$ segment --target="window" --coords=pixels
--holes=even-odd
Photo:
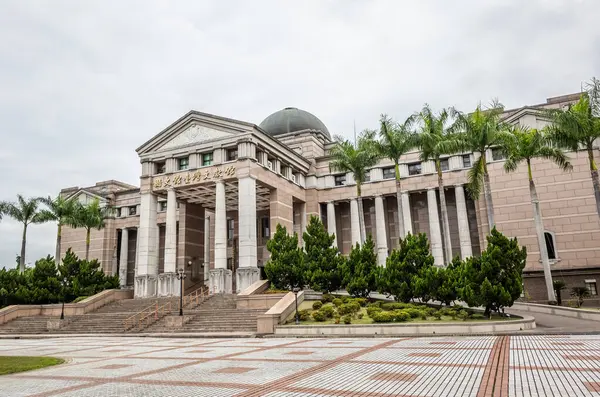
[[[167,210],[167,203],[166,201],[162,201],[158,203],[160,204],[159,205],[160,211],[164,211],[163,212]]]
[[[464,168],[468,168],[471,167],[471,158],[469,154],[462,156],[463,166]]]
[[[585,285],[589,292],[591,296],[596,296],[597,294],[597,285],[595,279],[593,280],[585,280]]]
[[[409,175],[418,175],[422,173],[421,163],[415,163],[413,164],[409,164],[408,167]]]
[[[234,262],[233,263],[233,258],[229,257],[228,259],[227,257],[227,269],[229,270],[233,270],[233,266]]]
[[[555,260],[557,259],[555,242],[555,237],[553,233],[545,230],[544,235],[545,241],[548,254],[548,258],[551,260]]]
[[[369,170],[365,172],[363,182],[370,182],[371,178],[370,177],[370,170]]]
[[[121,208],[116,208],[116,217],[121,217]]]
[[[233,240],[234,238],[234,219],[229,219],[227,220],[228,236],[228,240]]]
[[[447,158],[445,159],[440,159],[440,167],[442,171],[448,171],[449,169],[449,159]]]
[[[267,217],[263,217],[261,220],[261,232],[262,230],[261,236],[264,238],[269,238],[270,236],[270,219]]]
[[[493,148],[492,151],[492,159],[495,161],[497,161],[505,159],[505,153],[503,149],[501,148]]]
[[[227,152],[227,161],[233,161],[237,159],[238,157],[238,153],[237,148],[233,149],[228,149]]]
[[[383,171],[383,179],[394,179],[395,177],[395,171],[394,167],[387,167],[389,168],[385,168],[381,171]]]
[[[335,185],[336,186],[341,186],[345,185],[346,181],[346,175],[344,174],[340,175],[335,175],[334,179]]]
[[[213,160],[213,152],[209,153],[202,154],[202,165],[204,166],[208,166],[212,164]]]
[[[189,165],[189,157],[184,157],[186,158],[182,158],[178,159],[178,168],[179,170],[183,170],[188,169]]]
[[[166,173],[166,162],[162,161],[164,162],[159,162],[155,163],[156,170],[156,174],[162,174]]]
[[[129,209],[129,215],[131,216],[136,215],[136,213],[137,207],[135,206],[130,206]]]

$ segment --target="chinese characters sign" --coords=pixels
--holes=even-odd
[[[236,176],[236,170],[234,166],[229,166],[225,168],[217,168],[210,170],[209,169],[203,170],[197,170],[193,172],[189,172],[184,174],[179,174],[171,176],[167,176],[160,178],[154,178],[153,183],[153,189],[162,189],[170,187],[185,185],[206,181],[218,180],[224,178]]]

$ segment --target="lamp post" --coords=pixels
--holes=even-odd
[[[65,288],[67,283],[67,279],[68,278],[64,277],[61,283],[62,287],[62,302],[61,311],[60,320],[64,320],[64,311],[65,297],[66,293],[65,292]]]
[[[183,280],[187,277],[183,268],[179,268],[177,277],[180,281],[180,305],[179,316],[183,316],[183,293],[184,285]]]
[[[300,320],[299,322],[298,304],[297,299],[298,293],[300,290],[300,288],[296,288],[298,287],[292,289],[295,296],[295,321],[296,325],[299,325]]]

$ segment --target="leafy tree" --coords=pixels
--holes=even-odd
[[[597,211],[600,218],[600,181],[598,167],[594,157],[594,142],[600,138],[600,81],[594,78],[587,85],[587,92],[583,92],[578,102],[570,106],[566,109],[556,109],[548,110],[547,114],[552,123],[548,128],[552,141],[563,147],[576,151],[583,150],[587,152],[589,165],[596,203]]]
[[[419,272],[422,268],[432,266],[435,261],[429,250],[429,244],[425,234],[413,235],[408,233],[405,239],[401,240],[399,249],[394,249],[386,261],[386,267],[379,268],[377,285],[380,292],[394,297],[396,301],[409,302],[415,295],[415,283]]]
[[[78,202],[74,198],[66,199],[60,195],[53,199],[49,196],[45,198],[41,198],[40,201],[47,206],[47,210],[42,211],[47,219],[57,222],[57,228],[56,249],[55,258],[57,263],[60,263],[61,259],[61,245],[62,227],[66,224],[72,223],[72,219],[75,214]]]
[[[460,275],[463,264],[459,256],[455,256],[452,262],[446,267],[437,269],[437,278],[436,289],[433,295],[433,299],[439,301],[447,306],[449,306],[459,298],[458,291],[461,286],[461,282]]]
[[[415,279],[414,297],[419,298],[421,302],[426,303],[435,298],[436,293],[439,288],[439,272],[441,269],[431,265],[430,266],[426,266],[420,269]]]
[[[36,198],[25,199],[22,195],[17,195],[17,202],[4,202],[0,203],[0,207],[2,208],[2,212],[17,221],[22,223],[23,227],[21,249],[19,268],[20,273],[24,273],[25,267],[26,241],[28,225],[33,224],[40,224],[48,221],[49,219],[45,213],[38,210],[40,199]]]
[[[452,257],[452,251],[447,208],[445,196],[445,192],[441,162],[441,156],[460,152],[464,145],[458,134],[453,134],[448,131],[448,125],[449,119],[455,111],[452,109],[443,109],[435,114],[427,103],[420,112],[412,117],[420,121],[420,130],[417,136],[417,144],[421,151],[420,158],[424,161],[430,160],[434,162],[438,180],[441,213],[442,219],[442,232],[444,239],[445,257],[448,263]]]
[[[487,165],[487,150],[496,147],[502,148],[512,139],[512,135],[508,132],[508,126],[500,120],[505,107],[495,100],[487,110],[479,104],[474,112],[467,114],[456,112],[456,121],[449,130],[454,133],[461,133],[463,140],[463,149],[480,155],[473,165],[468,174],[468,181],[467,190],[471,199],[478,200],[483,186],[489,229],[495,228],[494,213],[489,175]]]
[[[298,248],[298,234],[288,235],[286,228],[278,224],[274,236],[267,243],[267,248],[270,253],[270,258],[265,267],[265,271],[268,279],[276,289],[284,289],[303,288],[306,283],[306,269],[301,250]]]
[[[352,249],[348,258],[342,266],[342,286],[346,288],[347,292],[354,297],[361,297],[368,298],[371,291],[376,290],[377,256],[375,252],[375,246],[370,234],[363,245],[357,244]]]
[[[49,254],[48,256],[37,261],[32,269],[28,270],[27,284],[30,292],[29,301],[39,303],[57,303],[61,298],[61,283],[58,277],[58,271],[54,259]]]
[[[67,251],[62,263],[58,268],[60,279],[65,279],[67,281],[64,292],[66,301],[71,301],[76,298],[82,296],[90,296],[107,289],[119,288],[119,280],[118,275],[110,276],[105,275],[101,267],[100,263],[96,260],[89,261],[80,259],[69,249]]]
[[[553,283],[553,287],[556,297],[558,305],[562,305],[562,301],[561,292],[562,290],[566,289],[566,284],[564,280],[554,280]]]
[[[518,125],[511,129],[514,139],[511,145],[507,146],[508,157],[504,165],[505,172],[513,172],[517,170],[520,163],[526,162],[531,200],[533,208],[534,219],[547,290],[548,302],[555,302],[556,298],[554,292],[551,272],[544,231],[543,219],[532,171],[531,163],[533,159],[538,158],[549,160],[557,165],[564,171],[569,171],[573,168],[568,158],[560,148],[554,147],[548,138],[538,130]]]
[[[337,290],[341,287],[342,281],[341,268],[344,262],[344,258],[339,253],[337,247],[332,246],[336,236],[327,232],[323,224],[319,218],[315,216],[311,216],[308,224],[306,230],[303,235],[304,247],[304,259],[307,269],[307,283],[315,290],[329,293]]]
[[[102,206],[97,198],[87,205],[77,205],[74,211],[73,216],[69,218],[69,221],[72,226],[76,228],[84,228],[86,231],[86,247],[85,260],[89,260],[89,254],[91,230],[94,229],[101,230],[105,225],[105,220],[109,217],[113,210],[108,206]]]
[[[525,247],[520,248],[516,238],[509,239],[493,228],[488,238],[488,247],[482,253],[480,257],[473,257],[466,259],[463,268],[462,275],[464,286],[460,291],[461,298],[470,306],[485,306],[485,316],[491,316],[491,311],[498,311],[502,308],[512,306],[515,300],[519,298],[522,292],[522,272],[525,266],[527,254]]]
[[[401,193],[402,189],[401,184],[401,178],[399,166],[399,158],[411,150],[416,146],[415,134],[410,130],[411,118],[403,123],[396,123],[386,115],[381,115],[380,121],[379,140],[374,139],[376,131],[368,131],[367,134],[371,134],[371,138],[375,149],[381,158],[387,158],[393,162],[395,171],[398,224],[398,234],[399,238],[404,238],[406,234],[406,229],[404,222],[402,203]],[[410,210],[407,207],[406,211]]]
[[[329,165],[331,171],[343,172],[347,173],[352,172],[356,185],[358,212],[360,229],[360,243],[364,242],[366,236],[364,220],[363,205],[361,193],[362,184],[364,183],[366,173],[370,167],[375,166],[379,159],[377,151],[374,149],[371,135],[367,133],[358,138],[358,142],[354,144],[340,137],[336,137],[336,144],[331,148],[330,153],[331,159]]]
[[[577,307],[581,307],[584,303],[584,299],[590,296],[590,294],[589,290],[585,287],[573,287],[571,291],[571,296],[577,298]]]

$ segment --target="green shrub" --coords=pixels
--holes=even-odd
[[[326,317],[324,313],[320,311],[316,311],[312,313],[312,316],[315,321],[321,322],[325,321],[327,317]]]
[[[439,310],[433,307],[427,307],[427,308],[423,310],[425,310],[429,316],[434,316],[435,313]]]
[[[77,303],[82,301],[88,298],[88,296],[81,296],[79,297],[77,297],[74,301],[73,299],[72,303]]]
[[[342,303],[346,304],[344,303],[348,303],[348,302],[351,298],[347,296],[343,296],[341,297]]]
[[[427,320],[428,316],[428,315],[427,311],[421,311],[421,319],[423,320]]]
[[[396,310],[405,309],[407,306],[407,304],[403,303],[399,303],[395,302],[391,303],[392,302],[388,303],[385,303],[381,304],[381,308],[385,310]]]
[[[356,302],[351,302],[341,305],[338,309],[338,311],[340,315],[354,314],[359,312],[360,310],[360,305]]]
[[[339,324],[340,322],[341,316],[338,314],[336,314],[334,318],[335,324]]]
[[[470,315],[470,318],[474,320],[482,320],[486,318],[483,314],[477,313],[475,313]]]
[[[411,307],[403,309],[404,312],[408,313],[411,318],[417,318],[421,317],[424,312],[420,309],[416,308],[412,308]]]
[[[411,318],[410,314],[405,311],[401,310],[397,310],[399,311],[394,311],[395,317],[395,321],[398,322],[403,322],[407,321]]]
[[[385,311],[379,311],[374,313],[374,314],[370,316],[373,320],[374,322],[379,323],[384,323],[393,322],[395,318],[394,314],[393,312]]]
[[[345,315],[342,319],[345,325],[346,324],[351,324],[352,316],[350,315]]]
[[[358,303],[361,307],[366,307],[368,302],[366,298],[357,298],[353,299],[353,301]]]
[[[440,309],[440,313],[444,316],[447,316],[453,318],[451,319],[455,319],[457,315],[457,310],[452,308],[442,308],[444,309]]]
[[[339,298],[334,298],[332,302],[336,307],[340,307],[344,302]]]
[[[319,310],[323,305],[324,304],[320,301],[315,301],[317,302],[314,302],[312,306],[313,310]]]
[[[469,313],[465,310],[461,310],[457,313],[457,317],[462,320],[465,321],[468,319],[469,315]]]
[[[333,318],[335,311],[334,307],[330,304],[325,304],[327,305],[323,305],[319,310],[326,318]]]
[[[358,313],[357,317],[358,319],[362,319],[364,316],[364,314],[362,313]]]
[[[300,321],[306,321],[310,319],[311,315],[310,311],[307,309],[303,310],[300,310],[299,313],[299,317]]]
[[[441,320],[442,315],[441,311],[435,311],[437,312],[433,313],[433,317],[437,320]]]
[[[323,294],[321,301],[321,302],[325,304],[325,303],[329,303],[333,301],[334,297],[333,295],[329,294]]]
[[[367,310],[367,314],[370,318],[374,318],[374,315],[383,311],[380,307],[376,306],[370,306],[365,310]]]
[[[374,301],[376,302],[372,302],[367,305],[369,307],[374,307],[381,308],[383,302],[381,301]]]

